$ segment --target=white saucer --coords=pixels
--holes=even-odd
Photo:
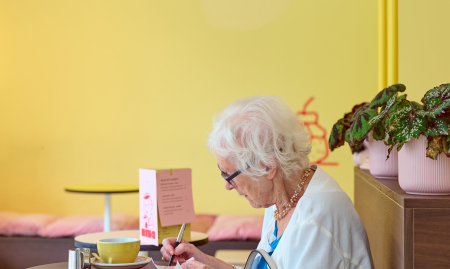
[[[168,261],[158,261],[152,260],[154,266],[158,269],[163,269],[168,266],[169,266],[168,263]]]
[[[99,262],[97,258],[91,258],[91,265],[98,269],[137,269],[141,268],[145,266],[152,261],[152,258],[141,256],[137,256],[134,263],[111,264],[101,263]]]

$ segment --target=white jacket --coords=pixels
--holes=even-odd
[[[330,268],[349,269],[374,269],[367,235],[365,229],[349,197],[339,186],[336,181],[318,166],[304,194],[300,199],[288,224],[272,256],[279,269],[305,268],[309,269]],[[257,249],[265,249],[268,253],[272,251],[269,243],[275,239],[273,234],[275,226],[274,214],[275,206],[265,209],[265,215],[261,240]]]

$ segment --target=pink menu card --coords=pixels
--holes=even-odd
[[[156,170],[144,169],[139,169],[139,188],[140,210],[140,234],[141,244],[146,245],[158,245],[158,220],[160,223],[161,227],[165,227],[185,223],[191,223],[196,221],[195,213],[193,204],[192,187],[192,169],[186,169]]]

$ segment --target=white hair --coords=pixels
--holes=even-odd
[[[311,145],[307,138],[308,134],[299,118],[279,97],[271,96],[255,96],[235,101],[216,114],[213,120],[213,129],[209,136],[207,148],[218,156],[228,160],[250,177],[257,178],[265,175],[269,172],[267,168],[276,166],[278,172],[283,178],[291,179],[310,165],[308,155],[311,150]]]

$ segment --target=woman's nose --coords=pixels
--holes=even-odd
[[[234,188],[228,181],[224,180],[224,185],[227,190],[232,190]]]

